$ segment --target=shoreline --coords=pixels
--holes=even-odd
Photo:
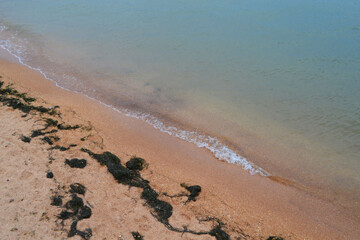
[[[35,68],[23,62],[23,60],[18,56],[5,47],[1,46],[2,50],[0,48],[0,57],[15,63],[19,63],[24,66],[30,69],[38,72],[46,79],[54,83],[58,87],[64,90],[80,94],[91,100],[99,103],[105,107],[109,108],[118,113],[133,118],[139,119],[160,131],[169,134],[169,135],[194,144],[200,148],[205,148],[213,154],[218,160],[223,161],[241,166],[245,170],[249,172],[253,175],[258,173],[262,176],[271,176],[270,173],[245,157],[239,154],[240,150],[231,142],[223,138],[214,137],[193,127],[189,128],[189,124],[180,123],[180,122],[172,119],[167,115],[165,123],[165,118],[158,115],[154,115],[154,112],[149,114],[138,109],[143,109],[138,106],[131,110],[126,108],[122,109],[118,109],[110,104],[105,103],[93,97],[86,95],[85,93],[74,90],[70,90],[66,87],[60,86],[58,82],[48,77],[46,73],[40,69]]]
[[[360,207],[359,202],[360,196],[355,187],[348,189],[347,185],[352,184],[351,179],[344,179],[342,184],[334,178],[329,181],[332,176],[321,173],[320,165],[312,165],[313,161],[316,161],[316,157],[308,154],[305,150],[312,151],[306,145],[312,145],[316,148],[323,148],[321,144],[302,139],[300,145],[283,145],[284,141],[277,142],[273,142],[269,139],[263,140],[261,137],[242,129],[240,141],[217,134],[204,126],[200,125],[200,129],[195,127],[188,121],[182,121],[181,118],[173,118],[165,114],[152,111],[147,112],[138,103],[128,104],[119,108],[89,95],[83,92],[75,90],[70,90],[66,87],[62,86],[56,81],[48,77],[46,71],[34,68],[24,62],[21,58],[3,46],[3,52],[0,48],[0,58],[5,56],[9,61],[23,65],[39,73],[47,80],[52,82],[61,89],[82,95],[90,100],[98,103],[104,107],[130,118],[135,118],[166,134],[191,143],[200,148],[204,148],[212,153],[213,156],[219,160],[240,166],[251,174],[258,174],[267,177],[275,182],[290,186],[301,190],[320,199],[331,202],[347,209],[360,211]],[[293,149],[305,148],[301,151],[294,151]],[[289,158],[297,159],[294,163]],[[341,175],[336,176],[341,179]],[[127,102],[126,97],[123,101]],[[300,164],[298,167],[296,161]],[[211,115],[204,118],[211,117]]]
[[[200,208],[205,212],[212,212],[226,221],[243,229],[245,233],[257,239],[269,235],[280,235],[290,239],[299,239],[303,238],[316,239],[334,239],[346,235],[351,239],[355,238],[360,232],[355,228],[359,222],[358,216],[345,209],[320,200],[291,187],[278,184],[266,178],[258,176],[252,176],[239,167],[216,160],[209,152],[198,148],[190,143],[174,138],[153,128],[140,120],[126,117],[82,95],[61,89],[38,73],[18,64],[0,60],[0,73],[8,77],[14,82],[16,87],[20,86],[33,96],[39,97],[54,105],[73,111],[79,116],[89,121],[103,138],[105,148],[122,156],[136,155],[146,159],[150,165],[152,171],[158,175],[150,180],[160,189],[176,189],[179,182],[193,182],[202,186],[205,199],[201,199]],[[171,182],[163,183],[162,179],[171,179]]]

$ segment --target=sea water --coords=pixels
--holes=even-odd
[[[85,0],[70,1],[26,0],[0,0],[0,46],[17,57],[21,63],[39,71],[62,87],[76,91],[98,100],[129,116],[142,119],[162,131],[208,149],[219,159],[241,165],[252,174],[275,175],[289,180],[304,189],[312,189],[314,193],[322,192],[332,200],[348,207],[360,207],[360,2],[334,0],[326,1],[306,0],[282,1],[205,0],[191,1],[187,0],[169,1],[159,0],[147,1],[109,0],[105,1]]]

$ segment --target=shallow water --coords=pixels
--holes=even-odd
[[[263,174],[269,173],[290,179],[298,183],[332,195],[331,199],[351,207],[359,205],[360,195],[360,16],[360,3],[356,1],[186,1],[93,1],[50,1],[0,0],[0,45],[20,58],[23,63],[40,70],[63,87],[82,92],[130,115],[142,118],[161,130],[212,150],[218,158],[239,163],[255,173],[257,168],[247,161],[244,157],[264,169]]]

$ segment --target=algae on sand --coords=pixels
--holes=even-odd
[[[72,168],[82,168],[86,167],[87,163],[88,162],[84,159],[80,159],[74,158],[70,160],[68,159],[65,160],[65,164],[69,165]]]
[[[121,160],[115,155],[110,152],[105,152],[101,154],[97,154],[87,149],[83,148],[81,150],[87,153],[101,164],[107,167],[109,171],[117,181],[119,183],[133,187],[142,188],[141,198],[145,200],[145,204],[149,207],[153,216],[168,229],[171,231],[182,233],[188,233],[196,235],[209,235],[214,237],[218,240],[230,240],[229,236],[222,228],[222,224],[218,224],[209,231],[196,231],[190,230],[186,227],[181,229],[173,226],[169,223],[169,219],[172,215],[173,211],[172,205],[162,200],[158,199],[159,195],[150,185],[148,180],[142,178],[138,170],[133,170],[125,167],[121,164]],[[201,190],[200,186],[195,185],[188,189],[190,196],[196,197]]]
[[[79,183],[73,183],[75,184],[71,184],[70,187],[71,188],[70,192],[77,193],[83,195],[85,194],[86,190],[85,186]]]

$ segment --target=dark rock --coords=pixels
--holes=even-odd
[[[82,168],[86,167],[87,163],[88,162],[84,159],[79,159],[75,158],[70,160],[66,159],[65,162],[65,164],[67,164],[72,168]]]
[[[270,236],[270,237],[266,239],[268,240],[286,240],[284,238],[277,236]]]

